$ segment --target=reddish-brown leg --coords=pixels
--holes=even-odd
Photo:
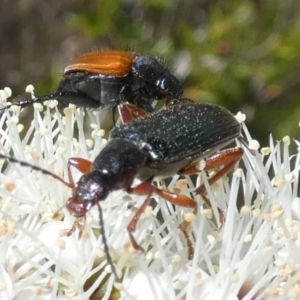
[[[123,124],[126,123],[132,122],[134,118],[147,116],[145,115],[149,114],[144,110],[132,104],[126,103],[122,103],[118,105],[118,111]]]
[[[83,234],[86,222],[86,216],[82,216],[84,217],[76,218],[71,228],[66,231],[66,236],[70,236],[75,232],[76,228],[79,230],[79,234],[78,238],[81,239],[82,235]]]
[[[156,188],[155,188],[154,192],[159,195],[159,196],[172,203],[173,204],[181,206],[186,207],[194,208],[193,213],[197,215],[197,202],[190,198],[186,196],[178,194],[172,193],[172,192]],[[179,228],[182,232],[187,242],[188,252],[188,258],[189,260],[193,258],[194,252],[193,244],[191,240],[190,239],[188,232],[188,228],[190,224],[191,223],[187,221],[183,221],[179,224]]]
[[[128,193],[132,193],[142,195],[147,195],[147,196],[143,204],[138,210],[127,227],[131,242],[134,248],[140,251],[145,252],[143,248],[139,245],[132,234],[135,230],[139,219],[141,215],[149,204],[151,200],[151,195],[155,193],[173,204],[188,207],[194,208],[194,213],[197,214],[197,203],[192,199],[183,195],[179,195],[166,190],[160,189],[153,186],[150,181],[146,181],[133,188],[128,189]],[[230,171],[241,158],[243,154],[243,148],[235,148],[233,149],[227,149],[220,152],[207,159],[206,162],[205,170],[211,170],[223,166],[225,166],[220,170],[211,178],[209,180],[210,185],[214,183]],[[189,237],[187,229],[190,223],[186,221],[184,221],[178,226],[183,233],[187,241],[188,251],[188,258],[192,260],[194,252],[193,245]],[[203,184],[194,191],[201,195],[207,205],[211,207],[210,200],[205,196],[206,192]],[[199,173],[199,171],[194,165],[181,171],[180,174],[192,174]]]
[[[71,170],[71,167],[75,167],[78,170],[84,174],[85,174],[89,173],[92,169],[92,162],[86,159],[73,157],[68,160],[67,168],[70,185],[71,188],[74,189],[75,185]],[[71,229],[67,231],[67,236],[70,236],[75,230],[77,227],[79,230],[79,238],[81,238],[83,231],[83,230],[85,226],[81,226],[79,220],[81,218],[76,218],[76,219]],[[85,225],[86,220],[83,216],[84,223]]]
[[[204,169],[206,171],[212,170],[224,166],[220,170],[215,173],[208,181],[209,185],[213,184],[229,172],[241,158],[244,152],[242,148],[238,147],[236,148],[232,148],[221,151],[214,155],[206,159],[206,165]],[[196,193],[201,195],[205,203],[211,208],[211,204],[207,197],[205,196],[206,192],[204,184],[203,184],[195,190]],[[180,174],[186,175],[191,174],[199,173],[199,171],[195,165],[180,171]]]
[[[146,199],[142,205],[135,214],[130,222],[127,227],[127,229],[130,239],[132,245],[135,249],[145,253],[145,251],[137,242],[133,235],[133,233],[136,229],[137,223],[141,216],[144,211],[149,204],[151,200],[151,196],[153,192],[153,188],[154,188],[150,181],[146,181],[141,183],[137,186],[132,188],[130,188],[126,191],[129,193],[140,195],[147,195]]]
[[[221,169],[208,180],[209,185],[211,185],[218,181],[221,178],[232,170],[237,162],[241,159],[244,153],[243,149],[239,147],[236,148],[224,150],[214,155],[206,160],[206,170],[212,170],[217,168],[223,165],[224,167]],[[203,183],[201,186],[196,189],[196,192],[201,195],[205,195],[206,193],[205,187]]]
[[[236,148],[232,148],[223,150],[212,156],[206,159],[206,165],[204,169],[206,171],[212,170],[224,166],[208,180],[209,185],[213,184],[229,172],[241,158],[244,152],[242,148],[238,147]],[[206,205],[211,208],[211,203],[206,194],[205,184],[203,184],[194,191],[201,196]],[[198,167],[194,165],[185,169],[180,172],[180,174],[192,174],[199,173]],[[220,209],[218,209],[220,217],[221,228],[225,221],[224,212]],[[184,227],[188,225],[184,220],[181,225]]]
[[[72,174],[71,169],[71,167],[75,167],[78,170],[84,174],[91,172],[92,168],[92,162],[88,160],[83,158],[73,157],[68,160],[67,168],[68,170],[68,174],[69,180],[72,185],[72,187],[75,187],[75,185]]]
[[[75,185],[71,170],[71,168],[72,166],[79,170],[79,171],[83,173],[87,173],[91,171],[92,167],[92,162],[91,162],[88,160],[81,158],[70,158],[68,161],[67,167],[69,180],[69,183],[65,182],[65,181],[58,177],[54,177],[61,181],[72,189],[76,188],[75,187]],[[57,218],[62,208],[60,208],[54,213],[53,218]],[[75,230],[76,226],[75,222],[73,226],[69,231],[69,236]]]
[[[159,195],[159,196],[172,203],[173,204],[181,206],[186,207],[194,208],[193,213],[197,215],[197,202],[190,198],[186,196],[173,193],[172,192],[156,188],[155,189],[155,193]],[[190,261],[193,257],[194,253],[194,249],[192,241],[190,239],[188,232],[188,228],[190,224],[191,223],[187,221],[183,221],[179,224],[179,228],[182,232],[187,242],[188,252],[188,258]]]
[[[179,195],[168,191],[157,188],[152,185],[151,181],[142,182],[142,183],[135,187],[128,189],[128,193],[132,193],[140,195],[147,195],[146,199],[142,205],[138,210],[128,225],[127,228],[130,238],[132,244],[135,249],[140,251],[145,252],[145,251],[137,242],[132,233],[135,231],[138,221],[141,215],[149,204],[150,203],[152,194],[155,193],[166,200],[173,204],[188,207],[194,208],[195,212],[197,209],[197,203],[192,199],[183,195]],[[188,255],[189,259],[192,259],[194,251],[192,243],[188,235],[187,228],[189,223],[184,221],[186,224],[182,225],[180,224],[179,228],[183,233],[187,241],[188,251]]]

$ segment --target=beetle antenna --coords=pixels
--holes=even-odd
[[[97,208],[98,206],[99,215],[100,233],[102,237],[102,242],[104,246],[104,252],[105,252],[108,263],[111,267],[112,273],[113,273],[115,277],[117,282],[121,282],[117,274],[117,272],[112,260],[109,250],[105,233],[103,217],[102,210],[100,206],[99,202],[96,202]],[[31,168],[33,170],[39,171],[46,175],[48,175],[58,180],[67,186],[71,188],[74,188],[72,184],[67,182],[57,175],[47,170],[24,161],[19,160],[10,156],[4,155],[5,154],[0,154],[0,158],[3,159],[7,160],[11,162],[16,163],[22,166]]]
[[[103,215],[101,207],[98,201],[97,200],[96,204],[98,208],[99,212],[99,219],[100,229],[100,233],[102,237],[102,242],[104,246],[104,252],[105,252],[108,264],[111,266],[111,270],[114,275],[117,282],[120,282],[120,280],[117,274],[117,272],[114,264],[113,263],[109,250],[105,233],[103,217]]]
[[[0,110],[0,112],[5,111],[15,105],[18,106],[20,106],[22,108],[32,105],[36,103],[41,103],[45,101],[57,99],[56,98],[61,95],[58,93],[53,93],[46,95],[42,96],[38,96],[34,98],[23,98],[20,96],[18,96],[12,99],[13,100],[9,102],[12,104],[6,105],[1,105]]]
[[[46,175],[48,175],[58,180],[70,188],[74,188],[72,184],[67,182],[59,176],[47,170],[29,163],[24,161],[19,160],[15,158],[2,154],[0,154],[0,158],[5,159],[11,162],[19,164],[19,165],[31,168],[32,170],[39,171]]]

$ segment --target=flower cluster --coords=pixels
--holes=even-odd
[[[146,255],[136,252],[131,246],[126,227],[137,209],[144,201],[144,196],[129,195],[122,191],[112,192],[102,204],[107,242],[116,268],[122,280],[122,284],[115,284],[115,279],[107,263],[100,234],[97,207],[92,208],[88,214],[79,239],[78,229],[71,235],[67,234],[76,219],[63,207],[71,192],[70,188],[52,177],[15,162],[1,160],[0,189],[0,299],[142,299],[212,299],[216,300],[243,299],[300,299],[300,213],[299,184],[300,154],[290,155],[290,140],[287,136],[280,142],[276,142],[270,136],[270,145],[257,151],[245,147],[245,155],[232,174],[207,189],[207,195],[212,205],[211,209],[203,206],[201,196],[191,193],[202,182],[207,183],[205,171],[196,178],[174,176],[165,187],[191,196],[199,203],[197,217],[193,216],[190,209],[175,206],[156,196],[153,202],[142,217],[134,234],[137,240],[147,251]],[[98,110],[84,111],[71,106],[59,113],[55,100],[44,106],[36,104],[28,126],[19,121],[23,113],[16,106],[5,112],[0,117],[0,152],[52,172],[68,181],[67,164],[69,158],[76,156],[93,160],[107,141],[107,135],[102,128]],[[189,233],[194,247],[194,258],[188,261],[186,241],[178,227],[184,219],[190,221]],[[220,224],[218,216],[218,208],[224,211],[225,221]],[[251,136],[243,123],[243,135],[251,142]],[[81,174],[74,169],[73,175],[75,182]],[[249,148],[256,146],[253,140]]]

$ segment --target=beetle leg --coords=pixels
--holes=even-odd
[[[184,195],[176,194],[166,190],[160,189],[155,187],[155,188],[154,192],[159,195],[159,196],[172,203],[173,204],[185,207],[189,207],[194,208],[193,212],[196,216],[197,212],[197,202],[190,198]],[[187,243],[188,253],[188,258],[190,261],[193,257],[194,253],[194,249],[193,244],[189,236],[188,231],[188,227],[191,223],[185,220],[180,223],[178,227],[182,232],[185,238]]]
[[[147,197],[143,204],[138,210],[128,225],[127,228],[130,238],[132,244],[135,249],[141,251],[145,254],[145,251],[136,241],[132,233],[136,228],[137,223],[141,215],[149,204],[151,200],[151,194],[155,193],[166,200],[173,204],[188,207],[194,208],[194,213],[197,214],[197,203],[192,199],[188,197],[183,195],[179,195],[166,190],[160,189],[152,185],[151,181],[145,181],[135,187],[127,189],[127,193],[132,193],[142,195],[146,194]],[[194,252],[192,241],[190,239],[187,230],[187,228],[190,223],[186,221],[184,221],[179,225],[179,229],[183,232],[184,236],[187,241],[188,251],[188,258],[192,259]]]
[[[78,218],[76,218],[71,228],[66,232],[66,236],[70,236],[75,232],[76,228],[79,230],[79,238],[80,240],[83,235],[83,234],[86,222],[86,218],[85,216]],[[79,223],[82,221],[83,221],[83,224]]]
[[[170,202],[173,204],[185,207],[188,207],[195,208],[197,205],[196,201],[184,195],[181,195],[165,190],[154,187],[154,192],[161,197]]]
[[[136,240],[134,236],[133,237],[133,232],[135,231],[137,223],[140,218],[141,215],[145,210],[149,204],[151,200],[151,194],[147,195],[147,197],[140,208],[138,210],[135,214],[130,222],[127,227],[127,229],[130,239],[132,245],[135,249],[140,251],[144,253],[145,255],[145,251],[144,248],[139,245]]]
[[[73,189],[75,186],[71,170],[71,166],[75,167],[78,170],[84,174],[91,172],[92,168],[92,162],[86,159],[82,158],[72,157],[74,158],[70,158],[68,161],[67,167],[69,180],[72,187]]]
[[[92,164],[93,163],[88,160],[81,158],[70,158],[68,161],[67,167],[69,180],[69,183],[65,182],[61,179],[58,178],[59,180],[64,182],[67,186],[74,190],[75,186],[75,185],[71,170],[72,165],[74,167],[81,172],[85,174],[90,172],[92,168]],[[79,229],[79,238],[81,238],[83,231],[84,226],[79,227],[78,218],[74,221],[72,228],[68,230],[66,236],[70,236],[75,230],[77,226]],[[57,218],[62,208],[60,208],[54,213],[53,218]],[[48,174],[48,172],[44,171],[42,171],[46,174]],[[84,223],[85,225],[85,216],[84,218]],[[55,178],[57,178],[56,175]]]
[[[223,165],[224,167],[221,169],[208,180],[208,182],[211,186],[213,184],[233,169],[235,165],[241,158],[244,152],[242,148],[240,147],[236,147],[238,148],[227,149],[220,152],[210,157],[206,160],[206,165],[205,170],[210,170],[215,169]],[[204,195],[206,194],[206,192],[204,184],[203,184],[195,190],[197,194]]]
[[[67,168],[70,185],[71,188],[74,189],[75,185],[71,170],[72,165],[74,167],[81,172],[85,174],[91,172],[92,168],[92,162],[86,159],[73,157],[68,160]],[[79,226],[78,217],[74,222],[72,228],[68,230],[67,235],[68,236],[70,236],[75,230],[77,226],[79,230],[79,240],[82,236],[86,221],[86,217],[83,217],[84,222],[84,226]]]
[[[240,146],[236,148],[232,148],[221,151],[214,155],[206,159],[206,164],[203,170],[207,171],[215,169],[222,166],[224,167],[221,169],[208,180],[208,184],[212,185],[222,177],[228,173],[241,158],[244,152]],[[184,175],[199,173],[199,169],[196,164],[189,167],[180,171],[179,174]],[[205,203],[210,207],[211,207],[210,201],[205,196],[206,192],[204,184],[203,184],[195,190],[196,193],[201,195]]]
[[[132,244],[135,249],[141,251],[145,254],[145,250],[137,243],[132,233],[135,231],[137,223],[141,215],[149,204],[151,200],[151,194],[155,193],[166,200],[173,204],[188,207],[194,208],[194,213],[197,213],[197,203],[192,199],[188,197],[183,195],[179,195],[166,190],[160,189],[152,185],[151,181],[145,181],[135,187],[127,189],[127,193],[132,193],[142,195],[146,194],[147,197],[142,205],[138,210],[128,225],[127,228],[130,238]],[[179,226],[179,228],[183,233],[187,241],[188,251],[188,258],[192,259],[194,251],[192,243],[187,232],[187,228],[190,223],[184,220]]]
[[[208,180],[209,185],[213,184],[225,175],[232,170],[235,165],[241,158],[244,152],[240,146],[236,148],[232,148],[221,151],[214,155],[206,159],[206,164],[203,170],[207,171],[215,169],[223,165],[223,168],[218,171],[210,178]],[[205,204],[210,208],[212,207],[210,201],[206,195],[206,189],[204,184],[202,184],[194,191],[201,196]],[[183,170],[179,174],[192,174],[199,173],[199,169],[196,168],[198,167],[194,165]],[[220,217],[220,225],[224,224],[225,220],[224,212],[220,209],[218,209]]]
[[[143,195],[146,194],[147,196],[143,204],[142,205],[135,214],[130,222],[127,227],[127,229],[130,239],[132,245],[135,249],[145,253],[145,251],[137,242],[132,233],[135,231],[137,224],[138,221],[145,210],[149,204],[151,200],[151,196],[153,193],[154,187],[151,182],[152,181],[145,181],[138,185],[138,186],[131,188],[128,189],[127,192],[139,195]]]
[[[188,258],[189,260],[193,259],[194,253],[194,249],[193,244],[189,236],[188,231],[188,227],[190,226],[190,222],[185,220],[181,222],[178,227],[182,232],[187,242],[188,254]],[[196,206],[193,211],[193,214],[197,215],[197,206]]]
[[[118,111],[123,124],[132,122],[136,117],[143,117],[147,115],[148,113],[143,109],[138,107],[133,104],[127,103],[120,103],[118,106]]]

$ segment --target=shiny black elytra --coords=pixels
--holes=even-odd
[[[64,183],[72,188],[72,194],[66,204],[67,209],[76,217],[84,217],[90,208],[95,205],[98,207],[103,240],[107,259],[117,280],[119,280],[110,256],[104,233],[102,214],[99,202],[106,199],[112,191],[121,189],[133,194],[146,195],[144,203],[138,210],[127,227],[131,243],[136,250],[145,252],[135,239],[133,235],[140,217],[149,204],[153,192],[166,200],[178,205],[194,208],[196,213],[197,204],[194,200],[186,196],[173,193],[169,191],[160,189],[152,185],[152,180],[157,176],[167,177],[177,174],[189,174],[201,172],[197,169],[196,163],[202,159],[206,160],[205,171],[223,166],[209,181],[211,185],[230,171],[243,155],[243,149],[239,147],[218,151],[241,136],[241,126],[230,112],[220,106],[191,103],[182,103],[165,108],[150,114],[131,104],[120,104],[119,111],[125,124],[115,127],[111,132],[109,141],[93,162],[80,158],[70,158],[68,164],[69,183]],[[187,241],[189,259],[193,258],[193,246],[186,229],[189,224],[185,221],[179,225]],[[76,185],[72,177],[71,170],[72,165],[83,173]],[[208,206],[210,203],[206,197],[205,187],[202,185],[194,191],[201,195]],[[134,178],[139,178],[142,182],[136,186],[132,187]],[[132,118],[133,113],[144,117]],[[40,170],[50,175],[46,170]],[[28,166],[26,162],[21,163]],[[53,177],[58,178],[53,173]]]
[[[111,109],[116,108],[119,103],[124,102],[129,102],[149,112],[153,111],[151,104],[152,100],[169,98],[178,99],[182,97],[183,91],[181,84],[178,80],[167,68],[160,60],[148,55],[144,55],[132,52],[120,51],[97,51],[87,53],[75,59],[65,68],[63,78],[58,87],[56,92],[43,96],[39,96],[34,99],[16,99],[11,103],[23,107],[48,100],[57,99],[59,109],[66,107],[71,103],[79,107]],[[9,106],[1,109],[5,111]]]

